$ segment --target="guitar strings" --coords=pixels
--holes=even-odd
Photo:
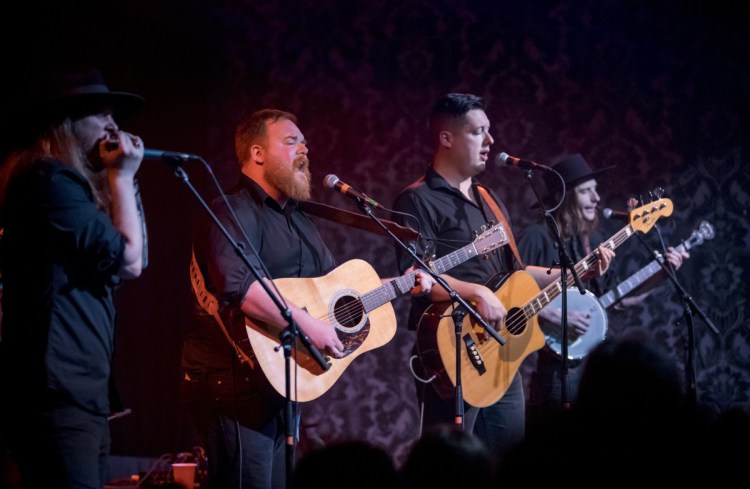
[[[334,319],[338,318],[337,322],[342,323],[353,322],[353,320],[357,318],[358,312],[361,311],[360,317],[364,316],[364,307],[361,302],[356,301],[341,307],[335,307],[333,312],[330,312],[319,317],[317,319],[324,321],[333,322]]]
[[[383,295],[389,282],[363,294],[354,301],[350,302],[343,306],[334,308],[333,312],[329,312],[315,319],[332,323],[339,317],[339,323],[346,322],[351,322],[366,315],[367,311],[366,303],[374,296]],[[472,257],[473,254],[480,254],[475,250],[466,249],[472,244],[476,245],[481,239],[496,234],[498,230],[504,230],[504,226],[500,224],[495,224],[472,242],[454,251],[432,263],[433,270],[439,274],[453,267],[458,263],[462,263]],[[415,281],[416,271],[394,278],[392,282],[398,281],[407,283]],[[484,245],[488,251],[500,246],[504,233]],[[451,257],[463,251],[463,256]],[[383,303],[389,302],[388,295]],[[401,291],[398,286],[395,291]]]
[[[507,316],[505,321],[506,331],[499,331],[500,336],[507,340],[511,335],[515,335],[523,331],[526,327],[526,323],[538,313],[535,309],[534,304],[540,302],[540,297],[550,297],[549,292],[555,289],[560,290],[558,282],[553,282],[540,292],[524,306],[518,309],[518,312],[512,313]],[[613,250],[626,241],[628,237],[634,233],[630,224],[601,245]],[[597,264],[598,260],[595,251],[575,265],[576,272],[580,275],[584,273],[593,266]],[[574,281],[573,276],[568,276],[566,280],[567,287],[573,286]],[[502,346],[494,341],[489,348]],[[450,315],[444,315],[443,317],[450,317]],[[550,298],[545,305],[551,300]]]
[[[533,304],[540,296],[547,295],[547,291],[560,286],[556,283],[552,283],[531,300],[528,304],[519,310],[520,312],[512,315],[510,319],[506,318],[506,329],[512,335],[519,333],[525,329],[527,321],[537,314],[538,311],[534,312]],[[595,253],[591,253],[579,263],[575,265],[575,270],[579,275],[583,273],[599,261]],[[630,235],[624,232],[631,226],[629,225],[603,244],[613,250],[625,241]],[[573,276],[568,276],[566,280],[567,287],[573,286],[574,281]],[[531,309],[531,314],[527,313],[527,309]]]
[[[341,323],[354,322],[354,320],[362,317],[366,315],[366,303],[370,297],[384,294],[386,287],[391,281],[355,298],[357,299],[342,306],[334,307],[333,311],[316,318],[319,320],[331,323],[338,318],[337,322]],[[396,278],[393,281],[399,280],[408,281],[416,277],[416,272],[413,271],[409,273]],[[384,303],[389,301],[382,301]]]
[[[509,335],[518,334],[524,330],[529,319],[538,314],[533,305],[542,296],[547,296],[547,292],[551,289],[558,288],[560,284],[552,283],[538,294],[522,308],[507,317],[505,322],[507,333],[501,333],[506,340]],[[331,322],[337,318],[339,323],[353,322],[354,319],[358,319],[365,315],[365,308],[362,300],[368,293],[341,307],[335,307],[333,312],[325,314],[316,319]],[[613,250],[625,241],[634,232],[629,225],[603,244]],[[579,275],[584,273],[598,262],[595,252],[588,255],[582,261],[575,265],[575,270]],[[568,287],[573,285],[574,281],[573,277],[569,276],[566,281]],[[624,233],[628,228],[631,228],[631,233]]]

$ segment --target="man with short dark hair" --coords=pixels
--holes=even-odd
[[[423,238],[417,245],[419,253],[427,250],[439,257],[472,242],[478,231],[490,221],[508,223],[506,208],[491,190],[481,185],[475,178],[485,169],[493,139],[490,133],[490,122],[482,99],[473,94],[449,93],[440,98],[433,107],[430,117],[430,132],[435,151],[432,164],[425,175],[405,189],[397,198],[394,209],[400,212],[394,218],[421,231]],[[493,277],[522,269],[532,276],[541,288],[559,278],[559,269],[549,275],[546,268],[524,267],[509,245],[482,255],[475,257],[452,269],[443,277],[451,288],[467,301],[471,302],[476,310],[489,325],[499,331],[504,325],[508,305],[502,303],[489,284]],[[472,430],[487,444],[494,456],[501,457],[524,436],[525,414],[524,394],[520,375],[516,371],[507,390],[497,403],[480,409],[467,405],[464,421],[465,429]],[[424,427],[453,422],[455,407],[451,400],[442,398],[431,386],[418,383],[418,398],[423,407]],[[409,327],[414,330],[424,311],[433,302],[451,301],[448,292],[441,287],[434,287],[428,296],[413,299]],[[603,273],[614,253],[609,250],[602,250],[598,269],[591,271],[596,274]],[[408,256],[399,249],[399,263],[402,269],[412,264]],[[412,215],[414,219],[405,218],[404,214]],[[512,238],[512,229],[507,230]]]

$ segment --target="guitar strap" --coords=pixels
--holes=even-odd
[[[516,243],[511,229],[506,218],[497,203],[483,186],[477,185],[476,187],[485,203],[488,205],[496,219],[505,226],[509,239],[509,245],[518,263],[522,267],[524,267],[523,262],[520,257]]]
[[[240,361],[247,362],[250,367],[254,369],[254,363],[241,349],[229,333],[219,313],[219,308],[218,299],[206,289],[203,275],[199,267],[193,249],[191,258],[190,271],[191,282],[195,296],[203,310],[213,316],[230,345],[233,347]]]
[[[366,231],[386,236],[388,236],[386,232],[371,219],[367,216],[317,202],[311,201],[304,201],[299,203],[299,208],[305,212],[327,220]],[[409,227],[402,226],[395,222],[383,219],[378,220],[383,224],[400,239],[409,241],[413,241],[419,238],[418,233]]]

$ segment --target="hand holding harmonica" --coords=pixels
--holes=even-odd
[[[113,131],[107,133],[107,137],[103,141],[107,150],[112,151],[117,150],[121,145],[123,141],[129,141],[133,148],[142,148],[142,140],[136,135],[130,134],[123,131]]]
[[[112,131],[107,133],[107,137],[100,141],[100,155],[104,168],[117,169],[128,171],[135,173],[140,165],[143,155],[144,148],[140,137],[123,131]]]

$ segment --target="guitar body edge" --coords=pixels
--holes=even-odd
[[[298,402],[306,402],[316,399],[329,390],[354,360],[363,353],[385,345],[396,335],[396,319],[392,304],[388,302],[367,313],[366,335],[361,344],[348,355],[340,359],[325,357],[332,367],[324,371],[304,347],[292,352],[291,367],[291,398]],[[329,316],[330,304],[346,290],[361,295],[383,285],[376,271],[366,261],[355,259],[346,262],[323,277],[278,279],[273,280],[280,292],[288,301],[307,310],[313,317],[322,318]],[[269,325],[248,320],[246,324],[246,331],[256,358],[270,384],[282,396],[286,396],[286,382],[284,350],[280,348],[279,329]],[[343,332],[337,331],[341,338]]]
[[[461,339],[461,378],[463,397],[468,404],[477,407],[484,407],[494,404],[504,395],[523,361],[528,355],[544,346],[545,339],[535,315],[529,318],[524,317],[522,307],[539,293],[540,289],[531,275],[523,271],[516,271],[507,278],[495,293],[508,310],[507,321],[498,333],[507,341],[502,346],[493,338],[484,339],[483,328],[468,315],[463,319]],[[428,375],[436,377],[432,384],[438,394],[445,400],[453,400],[455,395],[455,329],[451,315],[453,306],[448,303],[437,303],[430,306],[418,324],[417,345],[420,358]],[[468,353],[473,348],[473,362]]]

